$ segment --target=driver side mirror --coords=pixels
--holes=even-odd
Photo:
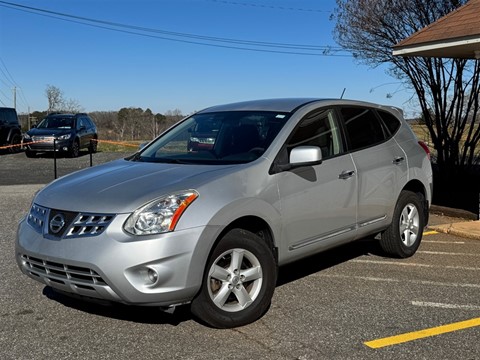
[[[318,165],[322,163],[322,152],[320,147],[314,146],[299,146],[291,150],[289,158],[289,163],[285,164],[277,164],[272,166],[271,170],[271,174],[280,172],[287,171],[297,168],[309,166],[313,166]]]
[[[290,165],[301,165],[299,166],[308,165],[316,165],[317,163],[321,163],[322,159],[322,153],[320,148],[316,146],[300,146],[291,150],[289,161]]]

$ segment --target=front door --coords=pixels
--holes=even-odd
[[[355,238],[356,228],[357,182],[356,169],[350,154],[345,153],[340,128],[333,109],[322,108],[316,110],[304,117],[293,132],[283,150],[287,159],[291,149],[300,146],[318,146],[322,152],[322,163],[314,166],[307,166],[277,174],[280,197],[280,208],[283,226],[282,233],[282,244],[288,248],[289,258],[294,259]]]

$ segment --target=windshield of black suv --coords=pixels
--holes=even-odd
[[[72,129],[74,125],[74,118],[70,117],[48,117],[44,119],[37,125],[37,128],[42,129]]]
[[[285,123],[290,115],[289,113],[284,113],[261,111],[231,111],[227,112],[202,113],[191,116],[163,135],[130,160],[137,161],[196,164],[224,164],[245,163],[255,160],[263,154]]]

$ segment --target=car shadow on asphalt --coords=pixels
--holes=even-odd
[[[280,267],[277,282],[277,288],[289,283],[335,266],[356,258],[363,256],[368,256],[372,255],[384,257],[387,255],[381,248],[379,241],[372,237],[362,239],[331,249],[311,256],[284,266]]]
[[[193,320],[194,318],[188,305],[178,306],[173,313],[162,312],[158,307],[125,305],[111,302],[96,300],[80,297],[72,297],[47,286],[43,290],[43,295],[50,299],[70,308],[96,315],[126,321],[148,324],[165,324],[176,326],[186,321]],[[289,283],[335,266],[356,258],[367,255],[385,256],[377,240],[373,238],[367,238],[350,243],[295,262],[284,266],[280,268],[276,286],[279,287]]]
[[[166,324],[176,326],[183,322],[193,319],[188,306],[178,306],[172,314],[161,310],[157,307],[149,306],[139,306],[127,305],[105,301],[98,301],[93,299],[72,297],[56,290],[46,285],[43,290],[43,295],[50,299],[70,308],[91,314],[131,322],[147,324]]]

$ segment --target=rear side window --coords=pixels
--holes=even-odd
[[[86,117],[84,119],[86,123],[88,128],[94,128],[94,126],[93,122],[90,118]]]
[[[375,145],[386,140],[386,136],[379,119],[372,109],[357,107],[345,107],[340,110],[343,118],[349,142],[349,147],[351,151],[353,151]]]
[[[394,135],[401,125],[399,119],[398,119],[392,114],[385,111],[383,111],[379,110],[378,113],[380,116],[391,135]]]

